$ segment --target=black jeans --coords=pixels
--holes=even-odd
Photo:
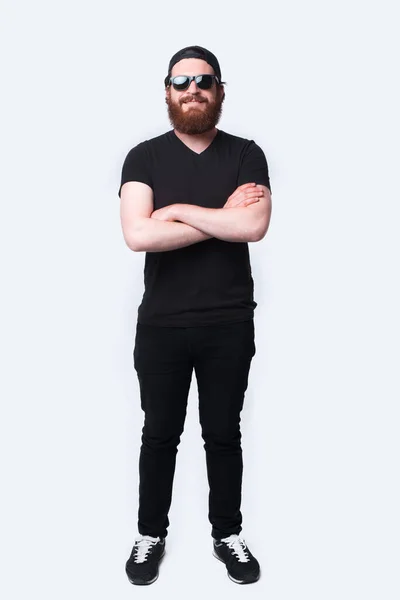
[[[197,381],[199,397],[199,415],[206,456],[207,475],[209,486],[209,520],[212,526],[211,534],[216,540],[241,531],[242,515],[240,509],[243,465],[242,458],[240,419],[251,361],[256,351],[255,342],[254,319],[246,321],[208,326],[188,327],[161,327],[137,323],[133,356],[140,387],[141,407],[144,412],[144,422],[139,461],[139,497],[138,528],[139,534],[166,537],[169,524],[168,514],[171,502],[177,450],[184,427],[189,389],[194,367]]]

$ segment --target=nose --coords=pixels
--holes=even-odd
[[[198,87],[195,80],[192,80],[190,83],[189,87],[187,88],[186,92],[190,92],[195,93],[197,92],[199,88]]]

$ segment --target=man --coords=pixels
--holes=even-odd
[[[181,49],[171,58],[165,82],[166,100],[172,130],[140,143],[129,151],[123,164],[120,189],[122,230],[127,246],[135,252],[146,252],[144,272],[144,294],[138,310],[134,351],[134,366],[138,377],[144,421],[139,462],[139,497],[138,528],[140,536],[135,542],[126,566],[127,577],[134,584],[149,584],[157,579],[159,562],[164,555],[177,451],[184,424],[193,369],[196,375],[199,397],[199,413],[205,450],[209,488],[209,512],[214,556],[225,563],[229,578],[238,583],[250,583],[259,580],[261,566],[239,534],[242,529],[241,492],[243,465],[239,422],[252,358],[255,353],[253,283],[247,243],[261,240],[267,232],[271,211],[271,190],[267,163],[263,151],[254,141],[232,135],[216,128],[225,96],[219,63],[214,54],[198,45]]]

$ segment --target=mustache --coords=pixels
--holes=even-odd
[[[182,99],[182,103],[191,102],[191,101],[196,100],[200,102],[205,102],[206,100],[204,98],[200,97],[190,96],[192,97],[187,97]]]

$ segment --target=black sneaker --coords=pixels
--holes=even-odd
[[[251,583],[257,581],[260,576],[260,566],[257,560],[252,554],[248,548],[244,540],[240,538],[237,534],[233,534],[218,541],[214,539],[213,546],[213,555],[220,560],[225,563],[227,569],[228,577],[233,581],[240,584]]]
[[[165,538],[155,537],[144,535],[135,540],[133,548],[130,557],[126,563],[125,569],[130,582],[137,585],[145,585],[153,583],[158,577],[159,563],[165,552]]]

